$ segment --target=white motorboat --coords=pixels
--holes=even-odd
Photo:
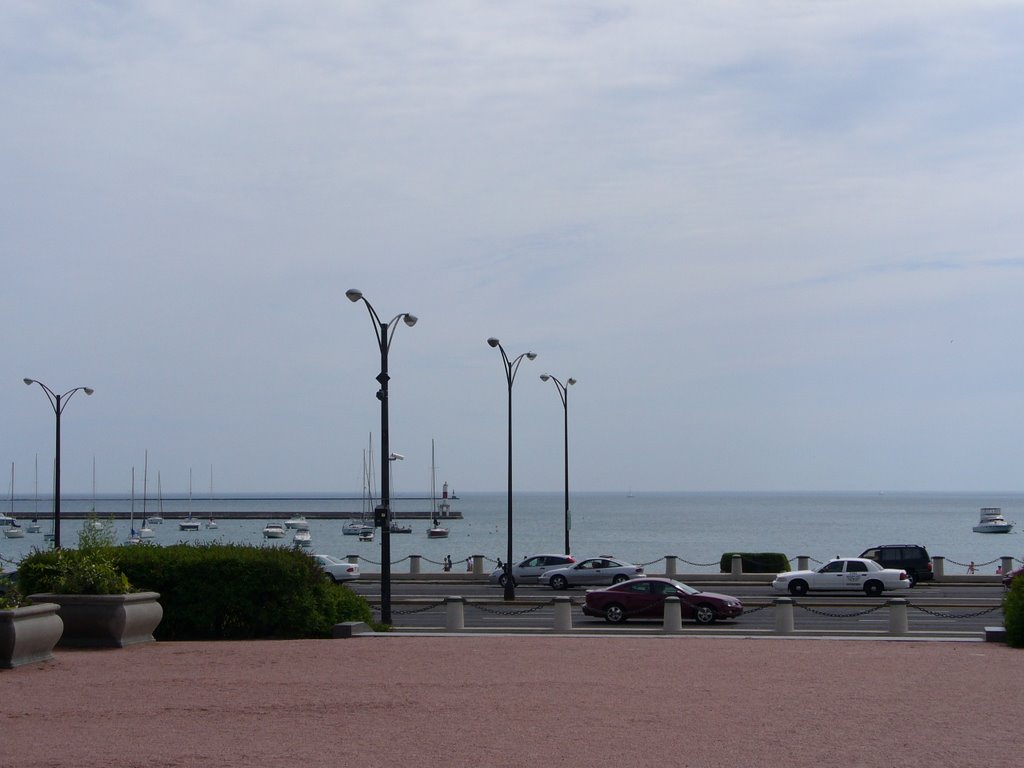
[[[212,516],[206,523],[206,528],[212,530],[217,530],[219,526]]]
[[[293,543],[298,546],[305,547],[311,546],[311,535],[309,529],[297,529],[293,536]]]
[[[974,532],[983,533],[1007,533],[1011,532],[1014,524],[1006,520],[1001,511],[1001,508],[980,508],[980,522],[972,528]]]
[[[184,519],[179,521],[179,531],[199,531],[201,526],[200,521],[197,519],[190,517]]]
[[[15,518],[4,513],[0,511],[0,527],[12,526],[12,525],[16,524]]]
[[[358,537],[360,542],[371,542],[374,540],[374,536],[375,532],[373,527],[367,527],[364,531],[360,532]]]
[[[391,521],[389,528],[391,534],[412,534],[412,527],[408,525],[404,525],[400,524],[396,521]]]
[[[342,531],[344,535],[355,535],[360,536],[367,532],[373,533],[373,526],[360,520],[351,520],[343,525]]]
[[[304,516],[297,514],[286,520],[284,524],[287,529],[304,530],[309,530],[309,525]]]
[[[283,525],[276,523],[268,523],[263,529],[262,531],[264,538],[271,539],[275,539],[284,538],[286,535],[286,531]]]

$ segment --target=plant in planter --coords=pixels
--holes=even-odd
[[[126,576],[116,567],[108,536],[103,535],[103,529],[86,524],[79,536],[79,549],[63,549],[47,552],[36,551],[24,559],[19,566],[19,586],[34,602],[51,602],[60,605],[60,616],[64,623],[64,632],[59,644],[63,646],[86,647],[117,647],[153,641],[153,632],[164,614],[156,592],[134,592]]]
[[[63,624],[58,614],[59,606],[53,603],[30,604],[23,599],[16,587],[11,586],[4,594],[0,594],[0,668],[12,668],[26,664],[52,660],[52,651],[62,634]]]

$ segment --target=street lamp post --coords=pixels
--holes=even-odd
[[[56,424],[55,439],[53,516],[54,535],[53,540],[54,548],[59,549],[61,545],[60,532],[61,473],[60,461],[61,451],[61,414],[72,396],[79,391],[84,391],[86,395],[90,396],[94,393],[94,389],[87,387],[76,387],[58,395],[42,382],[29,378],[22,379],[26,385],[38,384],[46,394],[48,400],[54,412]]]
[[[376,396],[381,402],[381,504],[375,510],[375,526],[381,527],[381,623],[391,624],[391,579],[390,500],[390,464],[388,394],[388,354],[394,333],[400,320],[410,327],[416,324],[418,318],[408,313],[400,313],[387,322],[382,321],[372,306],[358,289],[350,289],[344,294],[351,302],[364,302],[371,317],[380,353],[380,372],[376,379],[380,386]]]
[[[512,540],[513,524],[512,477],[512,389],[517,371],[524,357],[530,360],[536,359],[537,354],[531,351],[524,353],[510,360],[500,342],[496,337],[487,338],[487,342],[492,348],[497,347],[501,354],[506,375],[508,394],[508,435],[507,458],[507,554],[505,566],[504,600],[515,600],[514,580],[512,574],[513,548]]]
[[[540,376],[542,381],[552,380],[558,391],[564,409],[564,529],[565,539],[564,546],[566,555],[570,555],[570,530],[571,526],[570,517],[569,490],[568,408],[568,387],[578,382],[573,378],[568,378],[564,384],[555,377],[545,373]]]

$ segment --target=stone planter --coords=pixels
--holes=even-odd
[[[159,594],[154,592],[140,592],[120,595],[83,595],[37,594],[29,596],[35,602],[51,602],[59,605],[59,614],[64,626],[59,645],[64,647],[97,648],[124,647],[130,645],[154,641],[153,632],[162,619],[163,611],[158,601]]]
[[[53,603],[41,603],[8,610],[0,610],[0,668],[11,668],[36,662],[53,660],[52,650],[60,638],[63,630],[63,623],[58,613],[59,606]]]

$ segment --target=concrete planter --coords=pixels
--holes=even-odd
[[[52,650],[62,635],[63,623],[58,613],[59,606],[53,603],[42,603],[8,610],[0,610],[0,668],[12,668],[26,664],[53,660]]]
[[[154,641],[153,632],[162,619],[163,611],[158,601],[159,594],[154,592],[140,592],[120,595],[82,595],[36,594],[29,597],[35,602],[51,602],[57,604],[64,628],[59,645],[66,647],[102,648],[119,647]]]

